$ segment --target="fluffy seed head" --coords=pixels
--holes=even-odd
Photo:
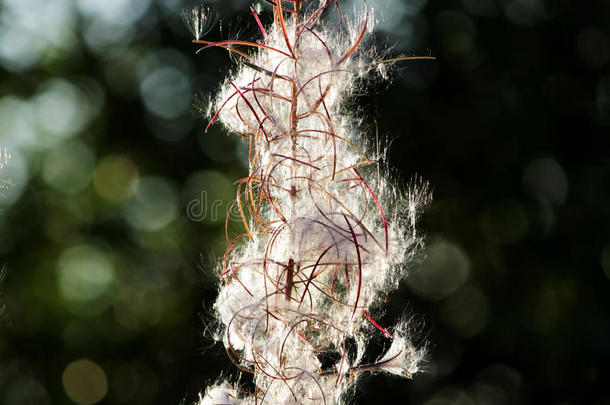
[[[344,102],[368,73],[379,68],[372,52],[366,51],[365,42],[375,23],[367,10],[350,22],[343,19],[335,27],[326,27],[323,16],[336,2],[321,1],[318,8],[304,13],[300,0],[293,0],[291,10],[274,1],[273,25],[261,28],[263,42],[225,41],[214,43],[200,39],[195,29],[196,43],[221,47],[242,58],[235,72],[224,82],[209,108],[210,124],[219,120],[228,130],[241,136],[250,146],[248,176],[237,182],[236,209],[242,216],[243,234],[227,235],[229,246],[219,270],[221,283],[215,310],[224,330],[221,338],[232,361],[243,371],[253,374],[257,392],[246,396],[225,383],[208,388],[200,403],[341,404],[363,371],[383,371],[409,378],[418,371],[423,352],[410,344],[404,323],[393,336],[370,316],[371,309],[404,275],[406,264],[422,243],[415,231],[415,220],[427,193],[424,183],[404,196],[384,178],[371,176],[372,159],[359,122],[346,110]],[[394,339],[388,351],[375,364],[362,364],[369,338],[374,333],[385,334]]]

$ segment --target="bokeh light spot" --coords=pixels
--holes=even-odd
[[[187,77],[182,71],[175,67],[169,66],[165,66],[154,70],[144,78],[140,87],[140,91],[145,105],[149,111],[161,118],[168,119],[176,118],[185,113],[191,104],[191,98],[192,90],[191,85]]]
[[[132,34],[132,30],[135,22],[143,16],[149,8],[151,0],[109,0],[101,2],[96,0],[77,0],[76,5],[79,12],[86,19],[87,23],[84,29],[84,36],[87,43],[94,50],[103,51],[106,46],[112,44],[120,42],[124,44],[128,43]]]
[[[87,97],[79,88],[67,81],[60,79],[51,79],[40,86],[38,93],[34,98],[32,102],[37,112],[37,120],[39,128],[44,131],[44,136],[40,136],[39,142],[48,147],[55,146],[60,140],[73,135],[81,131],[90,118],[91,109]]]
[[[409,285],[417,294],[428,298],[437,300],[445,297],[458,290],[467,280],[469,276],[471,264],[469,259],[465,252],[456,244],[442,239],[438,239],[430,244],[426,250],[426,258],[421,264],[417,270],[411,273],[407,280]]]
[[[79,11],[83,16],[101,21],[109,25],[126,25],[132,23],[142,16],[146,11],[150,4],[150,0],[107,0],[103,2],[95,0],[77,0],[76,3]]]
[[[554,158],[540,158],[531,162],[524,170],[522,179],[524,188],[529,195],[533,198],[544,204],[560,205],[564,203],[566,199],[568,191],[568,181],[566,173],[559,163]]]
[[[97,193],[105,199],[113,202],[117,202],[125,199],[131,196],[136,190],[139,177],[138,169],[130,159],[124,156],[118,155],[112,155],[106,157],[101,160],[96,169],[94,177],[94,186]]]
[[[62,375],[62,380],[65,391],[69,398],[80,405],[92,405],[100,401],[106,396],[108,388],[108,384],[105,372],[99,365],[92,361],[87,359],[81,359],[73,362],[67,366]]]
[[[128,201],[123,213],[126,220],[132,227],[138,230],[151,231],[157,231],[169,225],[177,216],[177,209],[178,205],[176,193],[173,186],[166,179],[158,177],[143,177],[140,181],[133,197]]]
[[[480,224],[483,235],[489,240],[500,245],[508,245],[513,244],[520,240],[526,234],[528,227],[528,220],[526,212],[520,203],[516,201],[509,201],[486,208],[480,215]]]
[[[95,315],[110,304],[101,300],[109,291],[115,280],[114,268],[111,260],[103,251],[96,247],[88,245],[78,245],[67,249],[63,252],[58,260],[58,271],[57,280],[59,292],[69,309],[76,313],[84,315]]]
[[[43,166],[43,177],[47,184],[56,190],[66,194],[71,195],[81,192],[91,181],[95,164],[95,157],[93,152],[89,146],[77,140],[73,140],[61,146],[48,152],[45,158]]]
[[[73,34],[75,22],[74,13],[70,0],[55,0],[51,2],[44,0],[4,0],[0,5],[0,63],[9,70],[20,72],[31,68],[44,57],[54,56],[58,50],[71,47],[76,42]]]
[[[38,61],[42,53],[41,47],[36,45],[32,46],[29,42],[27,32],[24,28],[13,24],[9,25],[2,25],[0,28],[0,60],[3,66],[12,71],[23,71],[28,69]]]

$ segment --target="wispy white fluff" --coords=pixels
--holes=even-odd
[[[359,374],[365,371],[384,371],[409,378],[418,371],[423,352],[412,346],[402,324],[387,353],[374,364],[363,366],[362,361],[371,333],[389,333],[369,315],[371,306],[404,276],[407,263],[421,242],[415,231],[415,223],[420,206],[427,198],[425,189],[413,190],[404,196],[385,179],[370,177],[367,167],[372,163],[363,132],[344,106],[344,101],[370,72],[378,67],[373,51],[366,51],[366,37],[371,33],[374,23],[371,13],[363,12],[352,22],[343,21],[344,29],[325,26],[314,11],[297,20],[284,13],[285,27],[281,27],[277,13],[274,24],[266,29],[265,48],[257,48],[224,83],[209,110],[209,115],[222,122],[228,130],[248,139],[251,145],[249,176],[240,183],[239,205],[243,213],[245,233],[229,249],[221,267],[221,285],[215,308],[224,331],[220,337],[232,359],[242,369],[253,373],[257,393],[243,394],[226,383],[208,388],[200,403],[258,404],[339,404],[344,402]],[[322,363],[325,356],[333,356],[338,360],[330,366]],[[234,52],[239,43],[217,45]]]
[[[199,6],[189,10],[184,10],[182,13],[182,17],[189,30],[196,40],[200,39],[211,30],[218,19],[216,14],[211,11],[209,7]]]

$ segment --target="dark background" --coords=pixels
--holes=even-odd
[[[234,193],[232,182],[245,175],[244,144],[215,125],[204,135],[205,122],[192,107],[194,94],[212,95],[234,64],[225,51],[214,49],[197,54],[179,12],[195,3],[179,0],[0,0],[0,146],[13,156],[0,173],[6,188],[0,190],[0,265],[5,265],[2,293],[3,316],[0,338],[0,403],[8,405],[37,404],[163,404],[194,403],[198,392],[220,375],[237,375],[221,347],[205,337],[206,321],[216,293],[213,266],[225,247],[223,232],[224,212]],[[436,55],[437,61],[401,62],[390,83],[371,84],[353,100],[373,137],[376,130],[390,141],[389,160],[401,185],[420,175],[431,183],[435,197],[420,223],[427,236],[426,256],[390,299],[379,321],[387,325],[406,312],[420,328],[415,340],[428,343],[429,355],[425,373],[407,381],[384,375],[365,378],[357,392],[356,403],[463,404],[610,404],[607,374],[610,351],[610,1],[524,0],[369,0],[383,19],[375,41],[393,46],[392,55]],[[247,1],[210,2],[223,21],[208,34],[210,38],[258,38]],[[263,21],[270,21],[270,8],[264,6]],[[354,2],[343,1],[343,10],[352,10]]]

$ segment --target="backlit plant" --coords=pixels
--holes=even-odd
[[[221,380],[203,393],[199,404],[344,404],[359,377],[366,372],[385,372],[409,378],[419,371],[424,351],[411,344],[407,319],[386,330],[372,316],[388,292],[397,286],[422,242],[414,227],[420,207],[429,198],[424,184],[403,193],[372,168],[378,167],[382,157],[368,145],[359,120],[347,108],[345,100],[371,76],[384,79],[387,67],[396,61],[416,58],[382,59],[372,46],[366,45],[375,24],[370,10],[365,9],[349,22],[335,1],[276,0],[267,1],[273,9],[273,22],[268,26],[262,23],[258,10],[251,9],[262,36],[259,42],[236,40],[208,41],[202,38],[214,20],[207,9],[197,8],[185,16],[200,48],[222,47],[237,57],[237,67],[208,106],[209,126],[218,121],[249,144],[249,175],[238,181],[234,208],[240,215],[244,233],[231,236],[227,220],[228,248],[219,268],[220,289],[215,308],[220,327],[217,339],[222,341],[231,360],[240,370],[253,375],[254,391],[247,392],[236,383]],[[365,361],[368,341],[377,333],[388,338],[387,350],[375,362]],[[330,25],[327,12],[337,16]]]

